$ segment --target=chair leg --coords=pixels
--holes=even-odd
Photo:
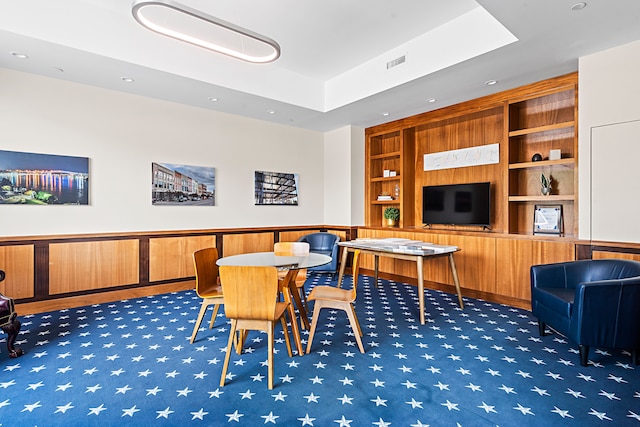
[[[213,313],[210,321],[209,328],[210,329],[212,329],[213,328],[220,304],[215,304],[214,307]]]
[[[190,343],[194,342],[198,331],[200,327],[205,314],[208,307],[208,303],[204,300],[203,300],[193,331],[190,339]]]
[[[546,324],[543,322],[539,320],[538,321],[538,325],[539,335],[541,336],[545,336],[545,334]]]
[[[345,311],[349,319],[357,343],[361,353],[365,353],[361,338],[360,337],[362,334],[353,306],[350,303],[349,306]]]
[[[268,331],[267,329],[268,337],[268,388],[269,390],[273,389],[273,382],[274,370],[273,366],[274,350],[274,323],[270,321],[268,324]]]
[[[231,326],[230,331],[227,348],[220,381],[220,385],[222,388],[225,384],[226,375],[227,371],[233,344],[235,334],[237,326],[237,320],[232,318],[231,322]]]
[[[588,366],[588,358],[589,346],[579,345],[580,362],[581,366]]]
[[[307,354],[310,352],[314,336],[316,329],[319,316],[319,313],[321,309],[321,304],[317,301],[316,301],[313,312],[309,335],[308,340],[306,352]]]
[[[286,344],[288,352],[289,357],[293,357],[292,349],[287,326],[284,313],[283,314],[280,319],[284,334]]]

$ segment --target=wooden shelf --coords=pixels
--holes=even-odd
[[[546,160],[535,162],[531,162],[515,163],[509,164],[509,169],[539,168],[547,167],[551,166],[562,165],[571,166],[571,167],[575,166],[575,159],[571,158],[563,158],[565,159],[553,160]]]
[[[371,203],[375,205],[397,205],[401,202],[398,200],[375,200],[371,202]]]
[[[401,154],[398,150],[395,152],[386,153],[375,155],[373,155],[369,158],[372,160],[388,159],[393,158],[399,158]]]
[[[574,195],[551,195],[545,196],[541,195],[539,196],[509,196],[509,202],[553,202],[572,201],[576,200]]]
[[[389,177],[380,177],[372,178],[371,181],[374,182],[394,181],[399,181],[400,179],[400,175],[395,175],[397,176]]]
[[[519,136],[524,135],[562,129],[568,129],[575,126],[575,121],[569,121],[571,122],[566,122],[549,125],[523,129],[515,130],[509,132],[509,137]]]

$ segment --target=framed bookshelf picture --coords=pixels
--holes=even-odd
[[[534,217],[533,234],[538,235],[542,234],[547,235],[562,235],[563,231],[562,209],[562,205],[535,205],[534,212]]]

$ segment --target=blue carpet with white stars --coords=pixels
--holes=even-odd
[[[640,373],[627,353],[592,348],[589,367],[580,366],[576,347],[557,335],[538,337],[537,324],[528,311],[466,298],[464,311],[459,308],[454,295],[426,290],[427,324],[419,325],[416,287],[385,280],[376,288],[371,277],[362,276],[356,309],[364,335],[365,354],[359,353],[344,313],[323,310],[310,355],[288,357],[281,328],[277,325],[274,390],[267,390],[267,334],[250,332],[243,355],[232,354],[225,387],[218,387],[229,325],[221,309],[213,329],[202,328],[194,345],[188,342],[201,301],[193,290],[20,317],[23,324],[18,343],[27,353],[19,359],[9,359],[4,343],[0,352],[0,426],[136,425],[181,426],[257,425],[358,427],[363,426],[640,426]],[[307,288],[331,280],[328,275],[313,274],[307,282]],[[309,332],[303,331],[303,343]]]

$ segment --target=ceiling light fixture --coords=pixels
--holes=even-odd
[[[129,77],[121,77],[121,80],[125,82],[130,83],[134,82],[134,79]]]
[[[433,103],[437,101],[437,99],[435,98],[430,98],[425,101],[428,103]]]
[[[28,55],[17,52],[12,52],[11,54],[15,57],[19,59],[28,59]]]
[[[134,18],[143,26],[157,33],[242,60],[254,63],[265,63],[275,61],[280,55],[280,46],[274,40],[173,1],[169,0],[157,0],[153,1],[137,0],[133,3],[132,10]]]
[[[489,80],[485,82],[486,83],[484,84],[489,86],[497,84],[497,80]]]
[[[582,9],[586,7],[587,5],[587,3],[585,2],[580,2],[571,6],[571,10],[573,11],[577,11]]]
[[[212,102],[217,102],[219,99],[216,97],[209,97],[208,100]]]

